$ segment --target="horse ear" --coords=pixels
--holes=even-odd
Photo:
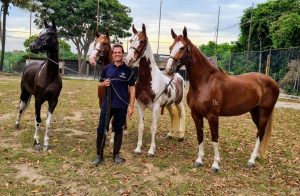
[[[55,20],[52,20],[52,26],[55,30],[56,29],[56,25]]]
[[[100,34],[97,30],[96,35],[97,38],[100,37],[101,34]]]
[[[137,34],[138,33],[134,26],[134,23],[132,26],[132,30],[134,34]]]
[[[185,26],[184,25],[183,33],[183,37],[186,38],[187,38],[187,30]]]
[[[44,21],[44,25],[46,29],[48,26],[47,22],[46,21],[45,19]]]
[[[105,30],[106,37],[107,36],[109,39],[109,31],[107,27]]]
[[[171,30],[171,34],[174,40],[177,36],[176,34],[173,30],[173,27]]]
[[[146,28],[144,22],[142,25],[142,30],[146,35]]]

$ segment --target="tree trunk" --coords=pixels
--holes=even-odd
[[[4,65],[4,57],[5,49],[6,29],[6,16],[8,13],[8,11],[9,1],[4,1],[3,4],[3,26],[2,31],[3,29],[2,40],[2,47],[1,56],[0,67],[0,71],[3,71]]]

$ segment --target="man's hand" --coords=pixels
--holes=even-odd
[[[128,109],[127,113],[129,118],[133,115],[134,111],[134,106],[129,106]]]
[[[110,81],[111,80],[107,79],[101,83],[100,82],[100,86],[102,86],[106,87],[110,86]]]

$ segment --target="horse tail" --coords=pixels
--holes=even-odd
[[[173,123],[172,128],[173,126],[173,130],[178,132],[179,130],[179,113],[177,109],[174,109],[174,106],[172,106],[173,112]]]
[[[263,156],[264,156],[268,145],[270,141],[271,132],[272,132],[273,116],[274,110],[273,110],[270,116],[269,116],[267,124],[265,128],[265,133],[262,140],[260,144],[259,150],[259,154]]]
[[[22,100],[25,104],[22,109],[24,111],[25,111],[30,102],[31,98],[31,94],[24,88],[22,88],[20,98],[20,104]]]

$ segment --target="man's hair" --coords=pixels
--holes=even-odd
[[[121,48],[122,50],[123,55],[124,54],[124,50],[122,45],[120,44],[116,44],[112,46],[112,50],[113,52],[115,48]]]

